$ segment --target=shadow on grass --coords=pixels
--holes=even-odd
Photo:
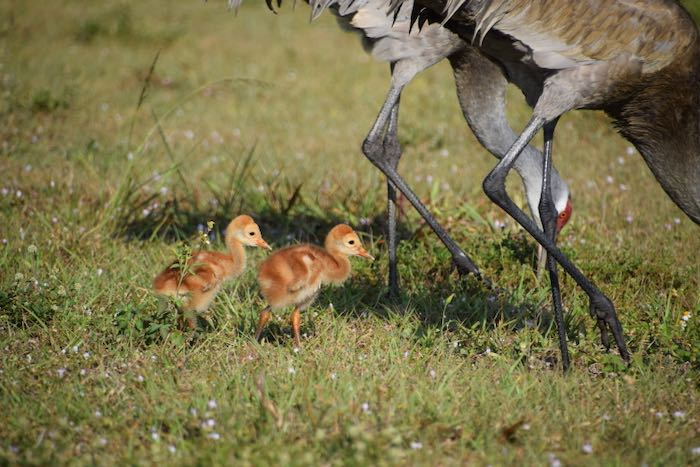
[[[421,272],[419,282],[408,276],[406,282],[413,281],[400,298],[393,300],[388,297],[383,274],[377,271],[362,278],[353,277],[342,287],[325,289],[310,310],[328,308],[332,303],[334,313],[356,319],[369,313],[387,320],[393,315],[413,314],[419,321],[414,333],[416,341],[436,332],[453,331],[460,328],[489,330],[504,325],[513,330],[533,326],[545,334],[553,330],[549,303],[535,302],[511,290],[490,289],[472,276],[459,278],[447,260]],[[214,220],[216,225],[213,234],[214,248],[223,248],[222,232],[232,217],[243,212],[252,215],[261,228],[264,238],[275,248],[299,242],[322,244],[327,233],[335,225],[348,220],[330,215],[309,200],[302,200],[301,185],[293,185],[284,180],[269,182],[262,192],[242,192],[243,181],[248,175],[249,163],[245,162],[231,177],[227,188],[211,191],[216,203],[201,203],[201,196],[194,192],[182,199],[174,197],[151,215],[127,218],[116,229],[130,239],[160,238],[167,241],[192,239],[207,220]],[[512,260],[534,266],[534,245],[523,235],[489,236],[487,251],[476,259],[483,263],[502,259],[497,256],[505,251]],[[378,202],[369,208],[378,214],[353,227],[375,239],[385,239],[385,214]],[[288,326],[272,321],[265,331],[266,340],[285,346],[289,340]],[[420,237],[431,234],[422,226],[410,231],[405,223],[399,222],[399,239],[419,243]],[[568,316],[569,339],[577,339],[580,326]],[[377,263],[369,268],[377,269],[386,262],[385,250],[374,250]],[[349,202],[333,212],[353,212],[358,210]],[[304,332],[313,335],[313,321],[304,318]],[[241,323],[237,327],[240,333],[250,332],[250,323]]]

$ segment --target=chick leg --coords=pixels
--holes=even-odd
[[[299,307],[295,307],[292,312],[290,320],[292,328],[292,330],[294,345],[297,348],[301,346],[300,335],[301,315]]]
[[[270,306],[267,306],[261,311],[258,322],[256,327],[255,338],[259,343],[262,333],[266,325],[270,319],[272,315]]]

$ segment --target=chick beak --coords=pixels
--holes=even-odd
[[[268,250],[272,250],[271,246],[263,239],[261,238],[259,238],[256,243],[257,246]]]
[[[371,260],[374,260],[374,257],[367,252],[364,248],[360,246],[357,252],[357,255],[362,257],[367,258]]]

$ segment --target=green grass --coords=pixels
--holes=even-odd
[[[558,128],[555,163],[573,191],[575,215],[560,239],[564,250],[615,301],[633,357],[633,367],[625,369],[616,355],[602,352],[585,296],[569,277],[562,278],[573,369],[562,376],[547,284],[534,280],[534,243],[509,220],[502,230],[493,224],[507,219],[481,192],[481,181],[494,162],[469,133],[457,105],[449,66],[440,63],[411,84],[403,97],[400,133],[405,152],[400,169],[454,237],[504,292],[495,297],[471,279],[461,280],[450,270],[449,254],[408,205],[401,221],[400,271],[404,296],[395,304],[384,297],[387,264],[383,233],[384,181],[358,150],[388,87],[388,68],[368,58],[353,35],[341,33],[330,16],[309,25],[306,5],[282,9],[277,17],[250,1],[236,18],[221,2],[40,2],[32,0],[0,3],[0,173],[0,349],[0,463],[92,463],[385,464],[531,464],[684,465],[699,462],[691,450],[700,446],[700,266],[699,229],[672,204],[634,150],[613,132],[604,114],[577,111],[564,117]],[[174,306],[150,293],[151,278],[173,257],[176,246],[196,237],[197,225],[214,219],[217,231],[240,212],[252,213],[275,248],[296,241],[320,241],[330,226],[342,220],[358,227],[376,262],[353,261],[354,275],[343,287],[327,289],[302,318],[303,348],[293,352],[285,314],[271,324],[263,345],[251,340],[257,314],[262,307],[253,276],[263,251],[250,251],[248,272],[221,292],[207,316],[210,323],[194,336],[177,332]],[[510,90],[509,109],[515,128],[521,128],[529,113],[517,91]],[[509,186],[522,205],[518,180]],[[213,247],[224,248],[218,233]]]

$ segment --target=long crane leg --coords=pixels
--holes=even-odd
[[[536,107],[535,114],[521,134],[503,158],[487,176],[483,183],[483,188],[488,197],[503,209],[534,237],[547,251],[549,257],[557,261],[587,294],[590,300],[589,311],[596,320],[601,331],[601,340],[604,346],[609,350],[609,344],[606,327],[611,330],[622,358],[629,363],[630,357],[624,341],[622,327],[617,317],[613,303],[571,262],[545,234],[512,200],[508,195],[505,188],[506,178],[515,161],[522,151],[539,129],[543,127],[548,120],[538,115]]]
[[[397,246],[397,229],[398,215],[396,189],[388,179],[387,181],[387,220],[388,254],[389,264],[388,279],[389,295],[393,298],[398,298],[399,294],[399,282],[396,252]],[[400,99],[399,98],[391,111],[388,125],[383,145],[389,164],[396,170],[402,154],[397,132]]]
[[[552,149],[554,132],[558,119],[544,125],[544,147],[542,191],[538,208],[546,238],[556,245],[556,227],[557,211],[553,199],[551,187],[552,165]],[[557,263],[551,255],[546,255],[546,266],[549,273],[555,320],[558,334],[564,372],[568,370],[570,362],[567,344],[567,340],[557,268]]]
[[[391,184],[403,194],[425,220],[451,253],[455,266],[460,274],[472,273],[478,278],[482,278],[489,287],[491,282],[482,277],[479,270],[469,256],[456,244],[399,174],[387,156],[383,142],[382,135],[394,108],[398,103],[402,87],[392,83],[386,99],[369,133],[363,143],[362,148],[364,154],[370,161],[383,172]]]

